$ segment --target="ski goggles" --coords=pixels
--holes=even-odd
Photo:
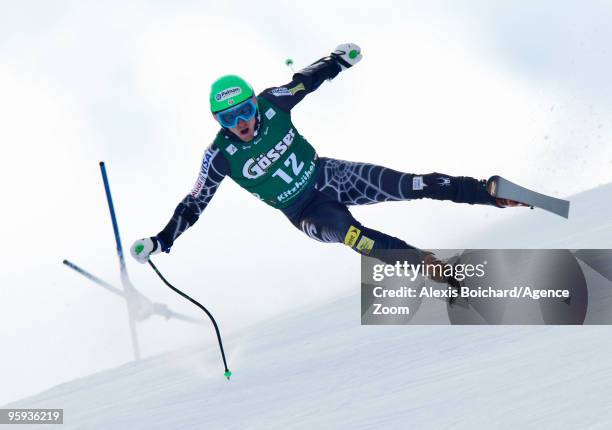
[[[245,121],[249,121],[254,117],[257,110],[255,103],[252,99],[249,99],[235,106],[215,114],[216,118],[221,125],[226,128],[233,128],[237,126],[239,118]]]

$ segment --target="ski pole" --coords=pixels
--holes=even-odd
[[[160,272],[149,257],[148,262],[153,269],[162,281],[166,285],[175,292],[184,298],[188,300],[197,306],[206,313],[212,322],[216,333],[219,346],[223,362],[224,368],[224,376],[229,380],[232,374],[232,373],[228,368],[225,355],[220,332],[216,321],[212,315],[204,306],[194,299],[185,293],[178,289],[168,282],[165,278]]]

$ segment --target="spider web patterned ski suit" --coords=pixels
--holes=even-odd
[[[397,238],[363,225],[353,217],[348,206],[426,198],[472,204],[496,205],[495,199],[486,192],[485,181],[463,176],[455,177],[439,173],[417,174],[405,173],[372,164],[319,157],[315,153],[313,161],[313,177],[308,179],[304,190],[300,190],[287,206],[278,206],[265,201],[281,210],[294,225],[310,237],[322,242],[333,243],[342,243],[361,254],[369,255],[387,262],[386,250],[405,250],[413,252],[416,248]],[[191,192],[178,205],[171,220],[157,236],[164,251],[168,252],[176,239],[186,230],[196,222],[214,195],[226,175],[245,184],[245,177],[236,178],[238,169],[232,169],[227,158],[243,148],[252,148],[241,141],[228,130],[222,129],[219,135],[223,144],[213,143],[205,152],[196,184]],[[260,105],[271,106],[287,114],[308,94],[314,91],[326,80],[332,79],[342,70],[333,57],[324,57],[294,75],[292,81],[284,86],[268,88],[257,96]],[[262,112],[258,112],[255,128],[256,136],[267,133],[267,129],[262,132]],[[391,264],[398,260],[392,258]]]

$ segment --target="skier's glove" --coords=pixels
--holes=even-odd
[[[341,67],[343,71],[353,66],[362,59],[361,48],[357,45],[353,43],[346,43],[337,46],[335,50],[331,53],[331,57],[333,57],[338,62]]]
[[[155,237],[140,239],[134,242],[130,249],[131,255],[139,262],[143,264],[147,262],[150,255],[156,254],[162,251],[162,246],[159,240]]]

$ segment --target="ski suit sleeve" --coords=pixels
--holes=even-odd
[[[205,150],[197,180],[192,190],[177,206],[171,219],[161,232],[157,233],[157,239],[161,242],[163,252],[168,252],[176,239],[186,230],[196,222],[211,200],[223,178],[229,173],[229,164],[224,156],[216,145],[213,144]]]
[[[288,112],[308,94],[314,91],[326,80],[335,78],[341,70],[341,67],[335,58],[328,56],[320,59],[303,69],[294,74],[290,83],[279,87],[272,87],[264,90],[259,96],[264,98],[277,106],[284,111]]]

